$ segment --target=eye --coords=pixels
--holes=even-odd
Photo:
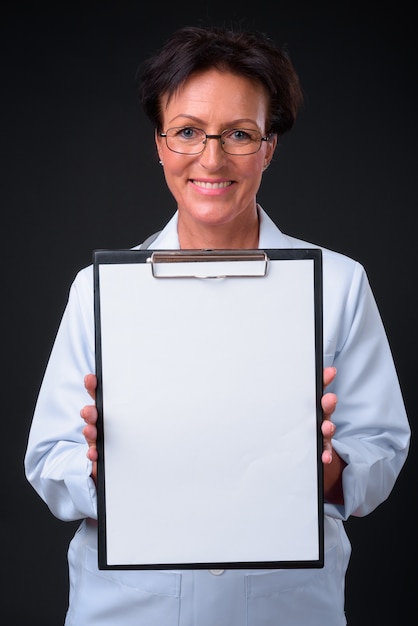
[[[254,130],[246,129],[233,129],[226,132],[226,137],[228,140],[233,141],[237,143],[249,143],[253,141],[258,141],[258,132]]]
[[[189,140],[200,138],[200,137],[202,133],[198,129],[191,127],[184,127],[176,129],[176,131],[175,136],[182,139]]]

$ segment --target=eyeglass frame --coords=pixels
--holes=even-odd
[[[262,141],[269,141],[274,134],[273,133],[263,136],[258,129],[230,128],[223,130],[221,134],[208,134],[202,129],[189,126],[170,127],[166,132],[158,132],[158,136],[165,138],[167,147],[171,151],[177,154],[181,154],[185,156],[196,156],[202,154],[206,147],[208,139],[219,139],[221,148],[225,154],[228,154],[232,156],[246,156],[257,153],[261,149]],[[203,147],[199,152],[187,153],[174,150],[168,145],[167,134],[170,130],[192,128],[203,133],[206,139],[202,140]],[[251,131],[260,133],[260,142],[257,150],[247,153],[233,153],[227,152],[224,148],[224,142],[222,142],[222,136],[229,131]]]

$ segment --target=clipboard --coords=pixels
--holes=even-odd
[[[324,564],[322,438],[321,434],[323,381],[322,340],[322,254],[320,249],[271,249],[253,250],[95,250],[93,254],[98,426],[98,567],[104,569],[320,568]]]

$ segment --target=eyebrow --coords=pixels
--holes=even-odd
[[[172,124],[179,118],[183,118],[191,121],[203,127],[205,124],[201,119],[196,117],[192,115],[180,113],[170,120],[167,124]],[[240,118],[242,119],[235,120],[226,126],[224,128],[233,128],[242,126],[244,124],[254,124],[258,129],[258,126],[255,121],[249,118]],[[182,126],[186,124],[181,124]]]

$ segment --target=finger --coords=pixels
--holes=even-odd
[[[87,457],[93,462],[97,461],[98,456],[96,443],[97,441],[97,430],[95,426],[88,423],[83,429],[83,434],[88,445]]]
[[[327,393],[322,396],[321,400],[321,404],[323,412],[324,419],[329,419],[335,410],[337,403],[337,398],[336,394],[332,393]]]
[[[87,391],[92,399],[95,400],[96,395],[97,381],[97,377],[93,374],[90,373],[85,376],[84,381],[84,385]]]
[[[332,460],[332,448],[331,446],[328,448],[324,448],[321,457],[322,462],[324,465],[328,465],[331,464]]]
[[[334,436],[336,429],[335,425],[328,419],[323,420],[321,427],[323,437],[323,441],[322,462],[325,464],[330,464],[332,461],[333,448],[332,443],[332,437]]]
[[[97,430],[95,426],[91,424],[87,424],[83,429],[83,434],[89,446],[93,446],[92,445],[96,446],[97,436]]]
[[[325,389],[334,379],[336,375],[337,371],[335,367],[325,367],[323,371],[323,385]]]
[[[322,422],[321,426],[321,430],[323,438],[324,438],[324,442],[326,442],[330,441],[335,434],[336,430],[336,426],[335,425],[330,419],[327,419]]]
[[[87,424],[91,424],[95,425],[97,421],[98,415],[97,408],[93,405],[87,405],[81,409],[80,414],[81,416]]]

